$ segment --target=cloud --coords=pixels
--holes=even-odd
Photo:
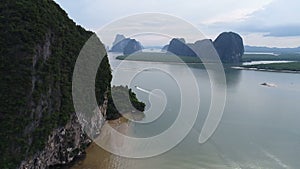
[[[263,0],[265,1],[257,0],[246,1],[234,0],[211,1],[201,0],[191,0],[187,1],[183,0],[153,0],[149,1],[131,0],[120,1],[118,0],[79,0],[75,3],[71,1],[61,0],[54,0],[67,10],[70,16],[78,23],[87,28],[96,29],[118,18],[134,14],[146,12],[156,12],[169,14],[183,18],[194,24],[201,22],[206,22],[211,23],[221,21],[229,21],[236,20],[247,17],[248,14],[271,2],[273,0]]]
[[[73,1],[59,0],[54,0],[57,2],[64,8],[72,19],[77,23],[88,29],[95,31],[107,24],[122,17],[134,14],[147,12],[164,13],[171,15],[177,16],[186,20],[194,25],[210,38],[214,39],[220,32],[227,31],[233,31],[238,33],[247,38],[253,38],[257,40],[259,38],[252,36],[246,36],[250,34],[259,34],[262,41],[269,45],[273,42],[268,42],[262,39],[264,37],[269,40],[273,40],[275,45],[280,44],[274,41],[278,36],[278,40],[284,40],[280,37],[294,37],[299,38],[300,30],[300,12],[299,8],[300,4],[300,0],[253,0],[249,1],[233,0],[212,1],[200,0],[191,0],[187,1],[183,0],[153,0],[149,1],[131,0],[120,1],[118,0],[79,0],[74,3]],[[153,24],[151,23],[144,23],[144,27],[147,24]],[[275,37],[275,39],[271,39],[268,37]],[[293,39],[293,42],[298,42],[297,40]],[[158,28],[162,26],[157,25]],[[246,39],[252,42],[252,40]]]
[[[230,13],[225,13],[208,19],[208,20],[203,21],[202,24],[206,24],[210,25],[213,24],[232,23],[244,21],[248,18],[249,18],[251,14],[255,12],[263,9],[263,3],[262,5],[255,8],[243,8],[234,10],[229,12]]]
[[[264,7],[264,9],[255,12],[251,14],[248,18],[241,22],[237,24],[232,25],[232,28],[241,31],[250,33],[257,32],[262,33],[266,33],[265,36],[281,37],[300,36],[300,15],[298,7],[300,6],[300,1],[294,0],[277,0]]]
[[[276,0],[266,6],[264,10],[258,11],[255,13],[253,13],[252,18],[249,19],[249,21],[255,21],[259,24],[263,25],[264,26],[285,25],[290,24],[300,23],[300,18],[299,11],[300,1],[296,0]]]

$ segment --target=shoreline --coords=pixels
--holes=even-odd
[[[126,61],[141,62],[145,62],[152,63],[150,62],[155,63],[163,63],[178,64],[205,64],[202,62],[187,62],[181,61],[183,62],[169,61],[158,61],[142,60],[136,60],[124,59],[120,59],[116,58],[116,60],[122,61]],[[212,64],[211,62],[210,64]]]
[[[254,68],[248,68],[241,65],[242,66],[230,66],[231,69],[240,70],[258,71],[268,72],[281,73],[292,73],[299,74],[300,72],[300,70],[286,70],[268,69],[258,68],[252,67]],[[160,61],[156,61],[138,60],[134,60],[120,59],[116,59],[122,61],[122,60],[126,61],[135,62],[141,62],[156,63],[171,64],[176,65],[176,64],[180,65],[180,64],[197,65],[213,64],[217,64],[216,63],[210,62],[211,63],[195,62],[178,62]],[[226,64],[223,63],[223,67],[226,67]]]
[[[268,72],[281,73],[290,73],[299,74],[300,72],[300,71],[288,70],[284,70],[268,69],[256,68],[252,67],[254,68],[249,68],[241,66],[234,66],[230,68],[233,68],[231,69],[241,70],[256,71]]]
[[[199,64],[199,65],[212,64],[217,64],[217,62],[187,62],[181,61],[183,62],[169,61],[160,61],[150,60],[152,61],[148,60],[138,60],[122,59],[117,59],[116,57],[116,60],[121,61],[139,62],[155,63],[159,63],[172,64],[190,64],[194,65]],[[225,65],[228,63],[223,63],[221,64]]]
[[[75,159],[71,164],[64,166],[63,166],[59,169],[78,169],[87,168],[91,169],[106,168],[111,168],[112,166],[111,162],[120,162],[120,157],[113,154],[100,147],[97,143],[97,139],[100,139],[104,137],[106,138],[105,141],[108,137],[108,143],[106,144],[110,144],[114,145],[116,143],[111,140],[116,138],[111,138],[110,134],[107,130],[108,125],[116,130],[121,133],[125,134],[129,129],[129,125],[130,121],[124,117],[122,116],[118,118],[113,120],[106,120],[104,124],[101,129],[101,134],[87,146],[83,155]]]

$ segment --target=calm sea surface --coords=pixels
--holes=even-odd
[[[96,169],[100,168],[115,169],[199,169],[205,168],[212,169],[293,169],[300,168],[300,74],[266,72],[239,70],[226,69],[227,87],[226,105],[222,119],[216,131],[209,141],[203,144],[198,144],[198,138],[210,105],[211,92],[210,85],[210,80],[205,69],[200,68],[201,66],[196,64],[188,66],[195,77],[199,87],[200,103],[200,107],[197,120],[192,130],[188,135],[181,143],[171,150],[159,156],[143,159],[132,159],[120,157],[111,154],[105,151],[94,144],[88,148],[86,158],[75,165],[72,169]],[[158,67],[166,69],[173,73],[182,80],[191,75],[187,70],[187,65],[181,64],[153,63],[147,62],[124,61],[119,69],[117,67],[121,61],[114,59],[115,55],[110,53],[110,61],[114,74],[118,71],[125,72],[125,74],[112,80],[113,85],[127,85],[133,89],[139,99],[147,104],[147,109],[150,107],[148,98],[150,94],[140,89],[148,91],[155,89],[161,89],[165,94],[167,99],[167,103],[164,111],[160,118],[153,122],[148,124],[136,124],[132,122],[129,126],[128,135],[139,137],[147,137],[157,135],[170,127],[176,118],[180,108],[180,91],[175,79],[170,75],[155,69],[150,69],[139,73],[132,79],[130,83],[126,83],[127,78],[126,72],[137,72],[148,67]],[[152,113],[148,113],[143,120],[146,121],[154,118],[158,114]],[[259,85],[264,82],[276,84],[277,87],[268,87]],[[217,79],[212,79],[217,83]]]

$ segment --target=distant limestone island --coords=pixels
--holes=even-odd
[[[212,44],[208,47],[213,47],[218,54],[220,58],[223,63],[239,63],[242,61],[242,57],[244,53],[244,47],[242,37],[236,33],[232,32],[224,32],[217,37],[215,41],[208,39],[196,41],[195,43],[186,43],[183,38],[173,38],[169,43],[169,44],[164,46],[160,52],[143,52],[142,49],[144,49],[140,42],[134,39],[126,38],[122,35],[117,35],[114,42],[110,52],[119,52],[124,54],[117,57],[117,59],[124,60],[148,61],[157,62],[175,62],[198,63],[202,63],[201,59],[197,55],[195,52],[195,49],[199,49],[200,53],[208,48],[207,45],[208,43]],[[173,57],[176,55],[178,57]]]
[[[134,53],[143,49],[143,45],[142,47],[141,43],[134,39],[128,38],[127,38],[123,35],[117,34],[112,47],[109,51],[110,52],[119,52],[124,54],[125,55],[129,55]]]
[[[162,47],[160,51],[157,52],[151,51],[144,52],[145,47],[141,43],[134,39],[128,38],[122,35],[117,35],[112,47],[109,51],[121,53],[124,54],[116,57],[116,58],[120,60],[148,61],[151,62],[173,62],[198,63],[202,63],[200,58],[208,52],[206,51],[212,50],[218,54],[220,59],[225,65],[235,69],[255,70],[262,71],[270,71],[300,73],[300,47],[294,48],[276,48],[264,47],[244,46],[243,39],[239,34],[232,32],[223,32],[213,41],[210,39],[199,40],[194,43],[188,43],[182,38],[172,38],[168,44]],[[198,52],[198,55],[194,52]]]

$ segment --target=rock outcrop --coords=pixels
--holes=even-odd
[[[127,38],[125,36],[121,34],[117,34],[114,41],[112,45],[114,46],[120,42],[121,41]]]
[[[143,49],[143,45],[142,47],[141,43],[134,39],[128,38],[127,38],[123,35],[117,34],[113,43],[113,45],[111,49],[108,51],[113,52],[117,52],[125,54],[126,53],[130,54],[138,50],[139,50]],[[126,47],[126,52],[125,50]]]
[[[197,56],[194,51],[190,48],[188,44],[186,44],[184,39],[173,38],[170,42],[168,46],[166,47],[164,47],[164,49],[167,48],[167,51],[179,56],[188,56],[195,57]]]
[[[217,51],[222,62],[229,63],[240,63],[242,60],[242,56],[244,53],[244,49],[243,40],[240,35],[236,34],[238,33],[228,32],[224,32],[220,34],[213,43],[214,43],[215,48]]]
[[[124,49],[127,45],[130,40],[129,38],[124,38],[126,39],[121,39],[123,40],[119,41],[114,45],[113,45],[109,51],[112,52],[116,52],[123,53]]]
[[[161,51],[164,52],[168,51],[168,49],[169,45],[166,45],[162,47]]]
[[[126,46],[125,47],[123,51],[124,56],[125,55],[129,55],[141,50],[142,50],[142,47],[140,43],[134,39],[130,39]]]
[[[195,42],[196,43],[186,43],[183,39],[173,38],[168,45],[165,45],[162,49],[162,51],[167,51],[179,56],[190,56],[195,57],[198,55],[195,53],[196,49],[200,58],[201,53],[208,53],[206,52],[202,52],[200,51],[207,50],[212,50],[210,49],[205,49],[206,47],[211,47],[215,49],[219,55],[220,58],[223,63],[240,63],[242,60],[242,56],[244,53],[244,49],[243,40],[239,34],[231,32],[223,32],[218,36],[214,42],[213,42],[209,39],[200,40]],[[207,46],[208,42],[212,42],[213,46],[209,45]]]

